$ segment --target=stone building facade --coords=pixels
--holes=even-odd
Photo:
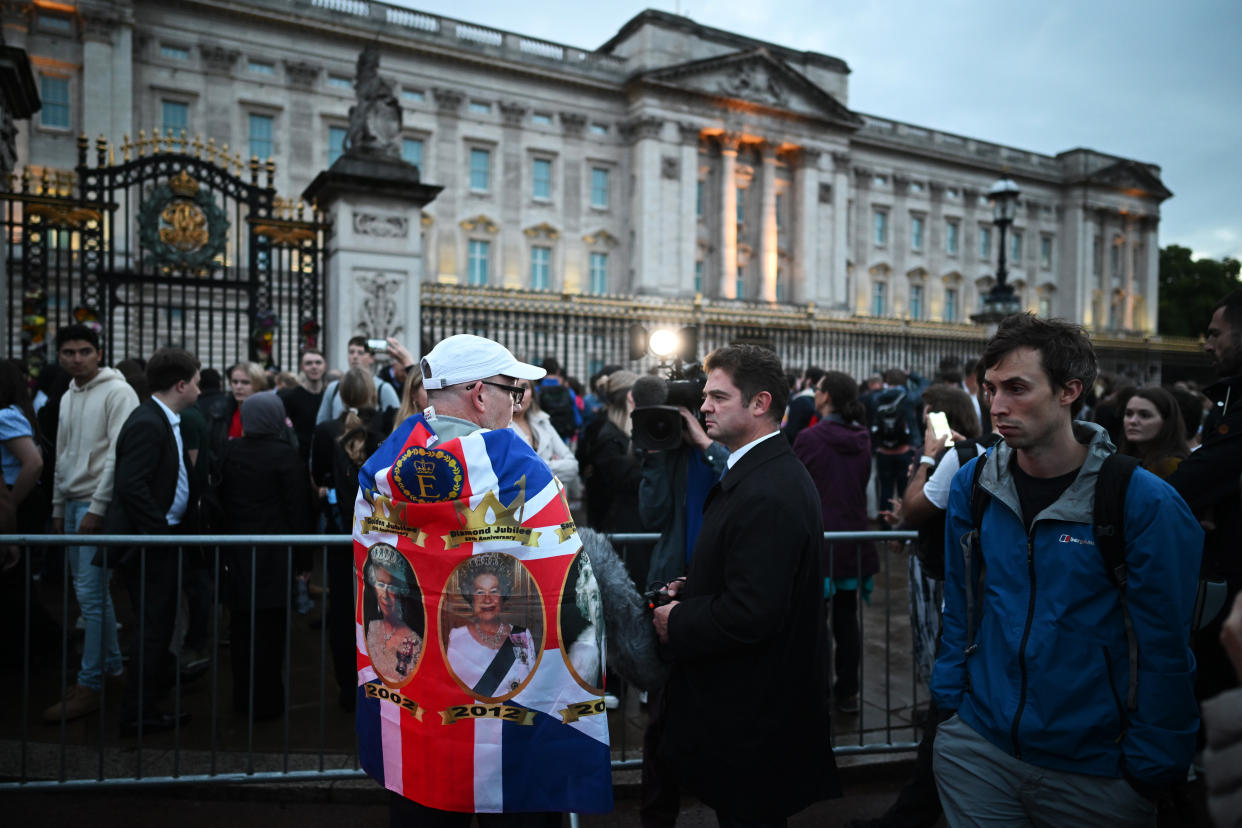
[[[444,192],[422,212],[424,281],[571,293],[670,296],[806,305],[837,314],[964,324],[992,283],[998,243],[984,194],[1002,171],[1021,185],[1022,201],[1010,240],[1010,276],[1024,305],[1039,313],[1073,318],[1098,331],[1149,333],[1156,331],[1159,205],[1168,196],[1157,166],[1084,148],[1047,156],[850,110],[849,67],[839,58],[781,47],[649,9],[593,52],[368,0],[9,0],[3,7],[6,40],[29,53],[45,106],[16,140],[20,164],[71,169],[79,133],[120,141],[153,132],[198,135],[237,154],[275,158],[277,192],[297,194],[343,150],[356,56],[368,42],[379,41],[383,75],[396,81],[403,113],[403,155]]]

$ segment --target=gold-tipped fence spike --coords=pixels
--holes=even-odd
[[[105,164],[108,153],[109,145],[105,136],[101,133],[95,142],[97,155],[97,166],[101,166]]]
[[[297,202],[297,211],[296,216],[298,221],[304,220],[304,214],[305,204],[303,199],[299,198]]]
[[[274,160],[269,156],[265,164],[266,180],[266,185],[268,189],[274,189],[274,179],[276,166]]]
[[[25,193],[30,191],[31,171],[29,165],[25,165],[21,177],[21,191]]]
[[[140,129],[138,132],[138,139],[136,143],[137,155],[140,158],[144,156],[145,150],[146,139],[144,130]]]
[[[245,163],[239,150],[235,154],[234,163],[236,172],[235,173],[236,176],[241,177],[245,168]]]
[[[46,195],[49,193],[50,185],[50,170],[47,166],[43,166],[41,174],[39,188],[40,186],[39,194]]]
[[[201,158],[203,146],[200,135],[196,134],[192,143],[193,150],[193,154],[196,159]]]
[[[186,152],[188,144],[187,133],[184,127],[180,132],[179,148],[182,153]]]
[[[90,148],[90,140],[84,131],[78,135],[77,143],[78,149],[82,152],[84,152]]]

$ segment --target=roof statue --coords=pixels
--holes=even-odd
[[[394,90],[394,83],[381,77],[379,73],[380,54],[376,43],[371,43],[358,55],[355,88],[357,103],[349,109],[349,126],[344,149],[345,155],[360,156],[384,156],[396,159],[401,159],[402,112]]]

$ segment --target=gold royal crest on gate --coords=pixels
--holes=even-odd
[[[184,169],[153,189],[139,210],[139,243],[151,253],[157,265],[165,270],[182,269],[205,274],[213,265],[213,261],[224,251],[229,223],[225,214],[208,191]]]

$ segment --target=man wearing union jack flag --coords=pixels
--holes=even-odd
[[[560,826],[562,812],[597,813],[612,809],[609,743],[603,696],[603,633],[584,638],[577,616],[561,609],[598,601],[598,589],[559,483],[547,466],[508,425],[524,393],[518,381],[542,379],[545,370],[519,361],[498,342],[471,335],[457,335],[440,342],[420,363],[430,406],[402,423],[360,470],[353,532],[357,587],[358,727],[360,761],[366,772],[394,793],[391,806],[393,826],[467,826],[477,813],[481,826]]]

